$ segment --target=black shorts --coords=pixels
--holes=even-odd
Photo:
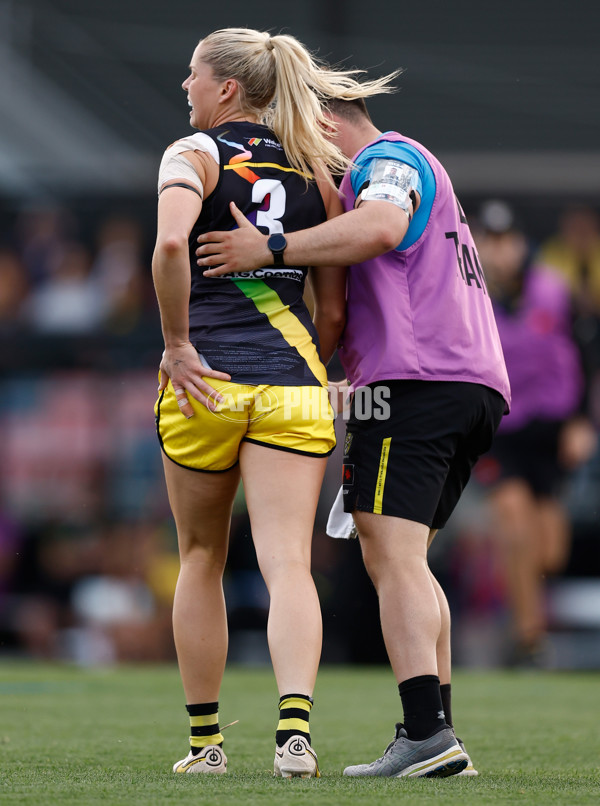
[[[565,473],[559,462],[559,435],[564,423],[560,421],[544,421],[536,420],[515,431],[496,435],[491,450],[481,461],[475,470],[475,477],[486,489],[508,479],[524,480],[537,497],[553,497],[559,492]]]
[[[405,518],[438,529],[444,526],[457,503],[479,457],[489,449],[505,408],[505,402],[499,393],[485,386],[465,382],[394,380],[371,384],[355,394],[345,437],[343,477],[344,508],[347,513],[356,510]]]

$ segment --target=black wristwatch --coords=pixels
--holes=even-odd
[[[273,255],[274,262],[274,266],[278,267],[285,266],[283,254],[287,246],[287,241],[284,235],[279,233],[269,235],[267,245]]]

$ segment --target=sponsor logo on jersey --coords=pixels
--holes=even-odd
[[[303,270],[283,267],[285,268],[263,268],[251,271],[222,274],[219,279],[227,278],[252,280],[279,279],[287,279],[302,282],[304,278]]]
[[[275,148],[280,151],[283,151],[283,146],[276,141],[270,138],[256,138],[255,137],[248,139],[249,146],[257,146],[262,142],[266,146],[273,148]]]

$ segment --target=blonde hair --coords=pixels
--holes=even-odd
[[[321,161],[333,174],[343,173],[351,163],[325,135],[324,126],[331,128],[334,124],[326,115],[327,100],[336,99],[349,101],[395,91],[390,81],[396,78],[400,70],[375,80],[360,81],[354,77],[366,71],[355,69],[339,71],[320,62],[293,36],[285,35],[272,36],[268,33],[244,28],[229,28],[215,31],[201,41],[202,49],[200,59],[211,67],[217,81],[235,77],[241,89],[240,98],[244,111],[255,115],[273,131],[282,144],[291,165],[305,174],[311,174],[313,165]]]

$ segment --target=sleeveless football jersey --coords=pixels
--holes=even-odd
[[[217,156],[214,146],[208,149],[201,144],[209,137],[218,149],[219,179],[216,188],[204,201],[201,213],[190,234],[189,243],[191,274],[191,290],[189,312],[190,339],[208,367],[229,373],[234,383],[306,386],[327,384],[326,372],[319,355],[318,337],[303,299],[307,266],[270,267],[213,278],[206,278],[196,263],[197,236],[203,232],[233,229],[236,225],[229,209],[229,201],[234,201],[247,218],[265,234],[283,233],[306,228],[322,223],[327,217],[321,195],[315,182],[291,167],[280,143],[268,127],[248,122],[231,122],[195,135],[200,149]]]

